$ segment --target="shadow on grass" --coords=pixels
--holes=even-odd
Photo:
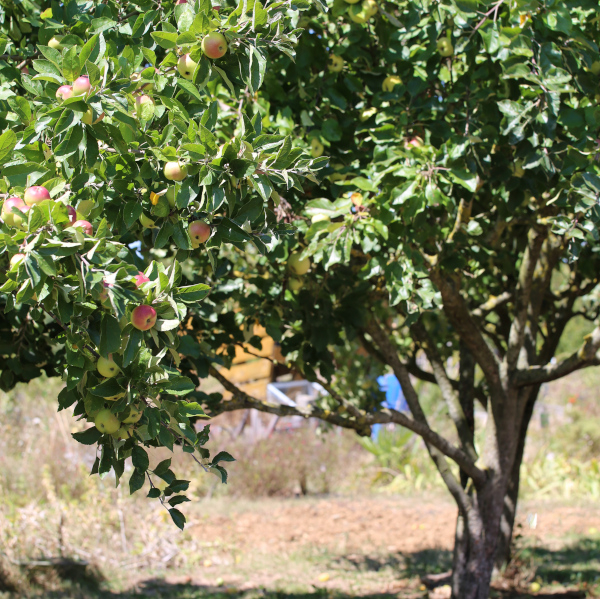
[[[538,577],[546,583],[557,582],[564,585],[600,584],[600,537],[596,538],[585,538],[559,550],[550,550],[546,548],[532,547],[524,547],[518,552],[517,559],[527,567],[534,567]]]
[[[87,571],[85,576],[73,575],[68,572],[61,572],[55,576],[61,584],[52,584],[44,588],[32,586],[30,592],[0,593],[0,599],[134,599],[138,598],[157,599],[341,599],[427,598],[427,592],[420,589],[419,579],[446,572],[451,568],[452,556],[450,550],[428,549],[409,554],[396,553],[377,557],[354,554],[336,558],[327,565],[330,569],[339,571],[378,572],[384,570],[392,571],[398,580],[415,579],[411,590],[390,593],[348,594],[336,590],[329,585],[325,588],[314,587],[314,591],[305,593],[274,590],[259,588],[241,591],[234,588],[207,586],[199,584],[173,584],[159,578],[146,579],[134,590],[116,593],[104,590],[101,576],[94,577],[93,571]],[[534,593],[496,590],[490,595],[499,599],[529,599],[538,598],[567,599],[586,598],[586,593],[583,589],[600,584],[600,538],[592,539],[587,538],[557,550],[534,547],[522,547],[518,553],[519,566],[530,574],[528,580],[536,579],[542,583],[542,592]],[[569,591],[559,591],[557,584],[570,587]]]

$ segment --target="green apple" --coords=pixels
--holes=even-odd
[[[355,4],[359,2],[361,0],[344,0],[347,2],[345,3],[351,4]]]
[[[185,54],[180,57],[177,64],[177,69],[180,75],[187,80],[192,80],[193,76],[195,70],[198,65],[195,61],[191,59],[190,54]]]
[[[132,424],[128,426],[121,426],[116,432],[112,434],[112,437],[118,440],[126,440],[132,437],[134,428]]]
[[[291,272],[296,275],[301,276],[307,273],[310,267],[310,259],[307,257],[301,259],[301,252],[296,252],[291,255],[288,260],[287,265]]]
[[[313,158],[317,158],[321,156],[322,155],[324,151],[324,146],[318,139],[314,138],[311,140],[310,147],[310,151],[311,155]]]
[[[370,18],[364,8],[362,4],[360,5],[353,5],[349,8],[348,13],[352,21],[359,24],[364,24]]]
[[[130,412],[128,417],[123,420],[123,424],[130,424],[137,423],[141,418],[143,414],[143,410],[135,408],[134,406],[130,406]]]
[[[166,179],[176,181],[180,181],[184,180],[187,176],[187,166],[184,164],[182,164],[178,161],[171,161],[164,164],[164,175]]]
[[[591,65],[590,69],[593,74],[597,76],[600,75],[600,61],[596,61]]]
[[[440,56],[445,57],[451,57],[454,53],[454,49],[452,43],[446,38],[442,38],[437,41],[437,49]]]
[[[343,58],[337,55],[331,54],[328,61],[328,67],[329,71],[336,73],[341,72],[344,67],[344,62]]]
[[[290,277],[289,281],[288,282],[288,288],[293,292],[299,291],[302,288],[303,284],[302,280],[298,278],[294,277]]]
[[[108,409],[101,409],[97,414],[94,420],[95,425],[98,430],[103,433],[110,434],[117,432],[120,428],[121,424],[117,417]]]
[[[108,358],[99,357],[97,363],[97,370],[99,374],[107,378],[111,378],[118,374],[119,370],[117,365],[112,358],[112,354],[108,354]]]
[[[376,0],[363,0],[362,4],[363,10],[369,18],[377,14],[378,10],[378,6]]]

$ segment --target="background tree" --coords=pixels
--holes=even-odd
[[[266,257],[255,256],[256,269],[244,271],[250,253],[231,254],[211,297],[191,320],[194,335],[213,346],[217,340],[235,345],[244,341],[243,332],[231,326],[230,305],[240,305],[237,323],[259,321],[280,343],[286,359],[308,379],[322,381],[331,394],[304,413],[367,435],[373,423],[394,422],[420,434],[458,508],[452,587],[455,598],[487,598],[494,564],[507,560],[515,512],[526,432],[541,385],[581,368],[599,364],[597,208],[600,190],[597,160],[599,116],[598,4],[591,2],[392,2],[351,4],[335,0],[327,14],[307,13],[295,63],[280,55],[269,70],[258,99],[271,131],[296,135],[296,143],[332,157],[323,183],[282,194],[276,210],[281,220],[298,226],[300,236],[280,244]],[[225,360],[200,347],[188,367],[214,375],[234,397],[230,402],[197,394],[213,413],[249,407],[277,414],[298,414],[298,409],[265,404],[243,393],[214,367]],[[362,385],[366,360],[348,351],[360,347],[400,380],[412,416],[381,408],[374,384]],[[415,378],[437,385],[447,407],[449,430],[433,431],[414,386]],[[577,318],[590,320],[588,336],[572,340],[569,325]],[[482,432],[475,437],[475,401],[488,415]],[[579,348],[570,355],[556,355],[563,339]],[[416,360],[419,353],[427,357],[427,369]]]
[[[294,55],[295,36],[289,22],[297,13],[290,1],[213,8],[210,1],[126,4],[69,0],[65,2],[4,3],[0,8],[0,192],[2,199],[0,301],[3,307],[0,387],[6,389],[45,373],[62,376],[66,384],[58,399],[58,409],[73,408],[75,417],[90,423],[73,436],[81,443],[98,446],[98,456],[91,473],[105,474],[113,469],[118,484],[129,456],[134,466],[128,481],[132,494],[148,481],[150,497],[158,498],[181,529],[186,517],[175,507],[186,501],[187,481],[177,479],[168,459],[151,468],[145,447],[180,445],[198,464],[227,480],[223,463],[234,459],[224,451],[211,458],[206,447],[209,428],[197,433],[191,420],[205,416],[199,404],[188,397],[197,385],[178,369],[188,338],[177,334],[191,307],[207,297],[221,246],[250,242],[262,253],[292,228],[278,222],[267,204],[272,187],[289,190],[321,163],[262,131],[262,118],[252,99],[263,82],[268,53]],[[213,268],[201,271],[194,267],[194,256],[202,252]]]

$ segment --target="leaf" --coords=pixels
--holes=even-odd
[[[189,81],[181,78],[177,78],[177,85],[194,97],[202,102],[202,97],[198,91],[197,87]]]
[[[116,352],[121,348],[121,331],[118,320],[114,316],[105,313],[103,316],[101,325],[99,351],[102,356],[106,357],[111,353]]]
[[[151,35],[158,45],[166,49],[171,49],[177,47],[177,41],[178,33],[170,33],[163,31],[153,32],[152,31]]]
[[[147,471],[149,467],[149,458],[147,452],[141,447],[137,445],[133,447],[131,456],[132,458],[132,463],[135,468],[143,472]]]
[[[183,495],[178,495],[169,499],[168,503],[172,506],[174,506],[178,505],[182,503],[191,501],[189,498]]]
[[[171,464],[171,458],[169,458],[162,461],[155,467],[153,471],[155,475],[160,475],[164,473],[170,468]]]
[[[197,303],[206,297],[211,292],[211,287],[200,283],[195,285],[181,287],[177,289],[177,299],[185,303]]]
[[[235,458],[228,453],[229,452],[221,451],[213,458],[212,463],[213,466],[222,461],[227,462],[231,462],[235,461]]]
[[[82,432],[73,433],[72,436],[75,440],[82,444],[87,445],[94,445],[99,441],[102,436],[102,434],[96,427],[92,427]]]
[[[145,476],[144,472],[137,469],[134,469],[129,481],[130,494],[132,494],[139,490],[143,487],[145,480]]]
[[[14,131],[9,129],[0,136],[0,162],[4,161],[6,157],[11,155],[13,150],[17,143],[17,137]]]
[[[184,515],[178,510],[174,508],[170,508],[169,512],[173,521],[177,527],[183,530],[185,525],[186,519]]]
[[[188,377],[181,376],[170,378],[164,385],[164,391],[171,394],[180,396],[185,395],[195,390],[195,386],[191,380]]]
[[[62,72],[66,80],[73,81],[78,78],[81,72],[81,65],[78,54],[79,52],[79,47],[73,46],[64,54]]]
[[[179,413],[185,417],[202,416],[206,415],[204,411],[200,405],[196,402],[179,402]]]

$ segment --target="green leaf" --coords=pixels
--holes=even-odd
[[[202,101],[202,97],[198,91],[197,87],[189,81],[181,78],[177,78],[177,85],[188,93],[195,98]]]
[[[121,331],[118,320],[112,315],[105,313],[103,316],[101,325],[99,351],[102,357],[106,357],[111,353],[116,352],[121,348]]]
[[[17,136],[14,131],[9,129],[3,133],[0,137],[0,162],[3,162],[5,158],[11,156],[13,150],[17,143]]]
[[[185,525],[186,519],[184,515],[178,510],[174,508],[170,508],[169,512],[173,521],[177,527],[183,530]]]
[[[82,444],[87,445],[94,445],[99,441],[102,436],[102,434],[96,427],[92,427],[82,432],[73,433],[72,436],[75,440]]]
[[[78,54],[79,54],[79,47],[73,46],[64,54],[62,72],[66,80],[73,81],[78,78],[81,73],[81,65]]]
[[[177,45],[177,41],[178,33],[171,33],[163,31],[159,31],[157,32],[152,32],[151,35],[158,45],[166,49],[174,49]]]
[[[147,471],[149,467],[149,458],[147,452],[140,446],[137,445],[133,447],[131,456],[133,465],[135,468],[143,472]]]
[[[163,383],[164,387],[164,391],[173,395],[182,396],[187,394],[195,390],[195,386],[191,380],[188,377],[180,376],[171,378],[165,383]]]
[[[135,468],[129,480],[130,494],[132,494],[139,490],[143,487],[145,480],[145,475],[144,471],[141,471]]]
[[[232,462],[236,459],[227,452],[223,451],[221,451],[213,458],[212,463],[213,466],[222,461],[228,462]]]
[[[200,283],[195,285],[181,287],[177,289],[177,299],[185,303],[197,303],[206,297],[211,292],[211,287],[205,284]]]
[[[179,410],[180,414],[184,417],[204,416],[206,415],[204,411],[200,405],[196,402],[179,402]]]

